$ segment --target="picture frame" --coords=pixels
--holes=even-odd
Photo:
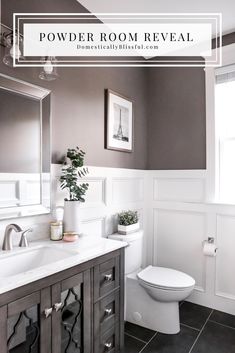
[[[116,92],[106,88],[105,93],[105,145],[106,149],[120,151],[129,153],[133,151],[133,105],[132,101],[128,98]]]

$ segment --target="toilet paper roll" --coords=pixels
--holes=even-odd
[[[212,257],[216,256],[217,252],[217,248],[215,244],[214,243],[210,243],[206,241],[203,244],[203,253],[205,256],[209,256]]]

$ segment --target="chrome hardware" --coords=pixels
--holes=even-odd
[[[106,274],[104,277],[106,281],[112,281],[113,277],[112,278],[112,274]]]
[[[54,306],[55,311],[58,312],[62,307],[62,302],[58,303],[55,303]]]
[[[47,319],[52,313],[53,309],[53,308],[48,308],[44,310],[44,314]]]
[[[22,233],[19,245],[21,247],[28,247],[28,243],[27,236],[26,237],[27,233],[34,231],[31,229],[33,228],[30,228],[26,230],[22,232]]]
[[[107,342],[103,345],[106,346],[104,347],[108,349],[112,347],[112,343],[111,342]]]
[[[215,240],[214,237],[208,237],[208,243],[209,243],[213,244]]]
[[[19,244],[20,247],[28,247],[28,243],[26,235],[28,232],[32,232],[32,228],[30,228],[24,231],[21,228],[21,227],[16,224],[9,224],[6,228],[5,230],[4,239],[2,247],[2,250],[12,250],[13,248],[12,237],[12,233],[13,229],[16,233],[18,233],[22,232],[21,237]]]
[[[215,242],[215,238],[213,237],[208,237],[206,241],[205,239],[202,243],[203,247],[205,243],[214,244]]]
[[[202,243],[203,248],[206,243],[215,245],[215,238],[213,237],[208,237],[206,241],[205,239]],[[215,254],[217,252],[218,248],[217,246],[215,249]]]
[[[109,316],[110,315],[112,314],[112,309],[110,308],[108,309],[107,307],[105,310],[105,315]]]
[[[17,224],[10,224],[6,227],[5,231],[4,236],[3,246],[2,244],[2,250],[11,250],[13,249],[12,238],[11,233],[12,235],[12,230],[13,230],[18,233],[23,231],[22,230]]]

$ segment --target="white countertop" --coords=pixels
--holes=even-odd
[[[6,277],[0,277],[0,294],[4,293],[48,276],[80,264],[106,254],[115,250],[119,249],[128,245],[126,242],[113,240],[105,238],[99,238],[88,236],[80,237],[75,243],[67,243],[63,241],[55,242],[48,240],[36,241],[30,243],[28,248],[21,248],[17,247],[10,251],[0,251],[0,267],[1,265],[1,260],[11,257],[14,264],[14,255],[26,253],[32,249],[38,249],[44,247],[56,249],[71,252],[71,256],[65,258],[40,267],[34,268],[25,272],[22,272],[15,275],[10,275]],[[4,274],[4,269],[1,270]]]

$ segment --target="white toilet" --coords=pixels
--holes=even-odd
[[[127,242],[128,246],[125,250],[125,267],[126,289],[125,295],[126,301],[125,320],[153,330],[168,334],[175,334],[180,331],[179,314],[179,302],[187,298],[193,291],[195,284],[195,280],[190,276],[182,272],[168,268],[153,266],[149,266],[144,269],[141,269],[142,256],[143,230],[127,235],[114,234],[109,236],[109,238]]]

